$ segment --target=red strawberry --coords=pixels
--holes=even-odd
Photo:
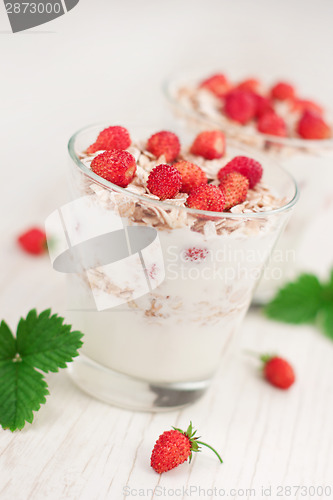
[[[278,82],[273,86],[271,90],[271,94],[272,98],[279,100],[283,100],[292,99],[295,97],[295,91],[294,87],[290,84],[285,82]]]
[[[195,139],[189,151],[194,155],[199,156],[209,160],[221,158],[225,152],[225,136],[222,131],[216,130],[211,130],[199,133]]]
[[[324,111],[322,107],[317,103],[311,100],[301,99],[294,99],[291,103],[291,110],[297,112],[303,112],[307,111],[315,113],[319,115],[323,115]]]
[[[297,125],[297,132],[302,138],[307,139],[327,139],[331,137],[332,132],[330,126],[326,123],[322,117],[315,113],[305,111],[305,112],[300,119]]]
[[[225,200],[224,193],[216,186],[209,184],[205,184],[207,185],[202,185],[192,190],[187,199],[187,206],[194,209],[221,212],[225,209]]]
[[[257,123],[257,128],[259,132],[266,134],[283,137],[287,137],[287,129],[286,124],[283,118],[278,115],[274,112],[268,111],[260,116]]]
[[[258,94],[253,94],[255,95],[256,103],[256,117],[259,118],[263,115],[269,112],[274,112],[274,108],[273,107],[272,102],[269,98],[262,96]]]
[[[225,95],[225,93],[229,91],[231,85],[228,80],[224,74],[219,73],[214,75],[213,75],[202,82],[199,87],[207,90],[211,92],[218,97],[221,97]]]
[[[247,196],[249,186],[249,182],[248,178],[238,172],[234,171],[227,174],[222,178],[219,188],[223,191],[225,198],[225,206],[224,210],[228,210],[236,205],[244,202]]]
[[[47,248],[47,244],[46,235],[44,231],[35,227],[28,230],[22,234],[17,238],[18,243],[24,251],[30,254],[39,255],[45,252]]]
[[[255,117],[256,111],[256,101],[255,97],[252,92],[240,89],[234,89],[225,96],[224,113],[231,119],[244,125],[245,124]]]
[[[295,375],[294,371],[292,367],[287,361],[282,358],[277,356],[267,355],[262,355],[260,358],[264,364],[263,369],[264,376],[267,381],[271,384],[281,389],[288,389],[295,381]]]
[[[184,259],[187,261],[196,262],[200,262],[204,261],[207,257],[209,253],[209,250],[205,248],[201,248],[191,247],[193,248],[188,248],[184,253]]]
[[[212,450],[217,456],[220,462],[223,463],[222,459],[218,453],[211,446],[199,441],[199,437],[194,437],[197,431],[193,431],[192,422],[191,422],[186,432],[180,429],[173,427],[173,430],[167,431],[160,435],[154,446],[151,457],[151,466],[156,472],[160,474],[168,471],[187,461],[191,462],[192,457],[192,453],[200,451],[200,445],[206,446]]]
[[[170,199],[176,196],[179,192],[181,188],[182,184],[182,180],[181,175],[178,170],[174,167],[166,164],[162,164],[157,166],[150,172],[147,183],[147,187],[151,193],[159,197],[161,200]]]
[[[249,182],[249,188],[252,189],[260,180],[263,174],[263,170],[261,164],[255,160],[251,158],[243,156],[236,156],[229,162],[223,167],[219,170],[218,174],[218,178],[222,183],[222,181],[226,174],[234,171],[239,173],[248,178]]]
[[[172,165],[180,172],[182,180],[182,184],[181,191],[189,194],[191,190],[203,184],[207,184],[207,177],[204,171],[198,166],[192,163],[185,161],[180,161]]]
[[[237,86],[238,89],[245,90],[249,91],[256,92],[258,91],[260,87],[260,83],[258,79],[253,78],[249,78],[240,82]]]
[[[121,187],[126,187],[134,178],[136,171],[136,164],[135,159],[129,152],[121,150],[112,150],[110,151],[106,151],[96,156],[91,163],[91,169],[94,173],[107,180]]]
[[[165,157],[165,161],[169,163],[175,160],[179,154],[180,150],[180,142],[178,138],[174,133],[167,131],[161,131],[154,134],[148,139],[147,146],[147,150],[157,157],[157,158],[164,154]]]
[[[108,150],[119,149],[123,150],[128,148],[131,144],[131,139],[128,131],[126,128],[119,126],[112,126],[107,128],[100,132],[95,143],[90,146],[87,150],[87,154],[92,154],[100,150]]]

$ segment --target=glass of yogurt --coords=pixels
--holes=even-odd
[[[255,295],[256,302],[264,303],[271,299],[279,288],[287,281],[293,279],[298,273],[311,266],[307,249],[309,240],[318,237],[316,227],[320,218],[333,211],[333,156],[332,117],[315,102],[303,98],[292,85],[282,82],[274,84],[277,78],[270,78],[270,85],[264,84],[254,78],[245,78],[244,74],[225,75],[208,69],[180,74],[170,79],[165,85],[165,93],[175,115],[187,129],[196,132],[209,128],[218,128],[234,141],[266,156],[269,166],[271,158],[276,160],[294,176],[300,189],[300,200],[286,229],[271,257],[270,266],[267,270]],[[231,100],[237,92],[241,94],[246,106],[246,94],[252,92],[261,99],[259,104],[264,108],[259,112],[268,114],[272,112],[282,118],[272,125],[272,120],[265,120],[261,114],[252,116],[240,113],[237,118],[237,104]],[[303,117],[306,113],[319,122],[314,124],[310,130],[309,119]],[[228,94],[233,95],[229,102],[229,109],[226,103]],[[303,118],[303,130],[299,127]]]
[[[68,315],[74,327],[84,332],[84,344],[81,354],[71,366],[71,377],[83,390],[104,401],[125,408],[147,411],[167,410],[194,402],[206,391],[219,365],[222,353],[227,349],[249,306],[256,286],[271,252],[290,215],[297,198],[297,189],[293,178],[271,159],[264,159],[262,179],[247,194],[246,199],[226,211],[201,210],[189,206],[189,194],[180,189],[174,196],[163,200],[149,189],[149,177],[157,165],[174,165],[179,159],[196,163],[205,173],[208,182],[218,191],[217,172],[232,158],[247,152],[228,145],[222,156],[211,160],[195,155],[183,146],[172,160],[165,154],[157,155],[148,150],[147,141],[153,131],[137,131],[138,140],[131,139],[123,145],[135,161],[136,169],[130,171],[126,186],[120,186],[104,178],[103,143],[91,148],[99,133],[105,128],[104,124],[79,130],[69,141],[69,172],[73,201],[61,209],[61,218],[51,218],[49,233],[58,225],[66,233],[53,253],[54,268],[68,274]],[[96,173],[97,156],[100,170]]]

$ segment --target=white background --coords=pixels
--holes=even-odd
[[[172,127],[172,120],[161,93],[161,85],[170,74],[189,68],[210,66],[248,75],[287,78],[297,83],[305,96],[314,97],[332,108],[333,4],[332,0],[214,0],[136,0],[81,0],[73,10],[53,22],[22,33],[11,34],[4,7],[0,3],[1,99],[1,164],[0,193],[1,211],[0,314],[12,325],[32,307],[62,309],[63,281],[52,270],[47,259],[33,259],[22,254],[15,245],[14,236],[29,224],[42,224],[47,215],[66,200],[66,146],[69,136],[80,127],[98,121],[127,124],[131,122],[158,123],[160,128]],[[241,346],[283,352],[292,359],[300,378],[293,391],[283,395],[257,380],[253,366],[240,355],[226,358],[213,389],[202,402],[182,412],[152,417],[114,409],[88,398],[73,386],[65,373],[49,377],[52,394],[48,403],[39,413],[34,424],[18,434],[0,431],[0,499],[121,498],[121,489],[128,481],[132,487],[183,486],[187,482],[205,487],[245,487],[273,484],[320,484],[332,482],[333,345],[311,328],[294,328],[272,323],[253,315],[246,319],[239,341]],[[176,423],[185,426],[190,417],[200,426],[203,436],[221,447],[226,463],[221,469],[209,456],[200,456],[190,468],[186,465],[159,479],[149,468],[150,449],[159,433]]]

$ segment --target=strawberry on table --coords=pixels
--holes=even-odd
[[[33,227],[20,235],[17,239],[18,243],[23,250],[27,253],[35,255],[40,255],[46,252],[47,248],[47,242],[46,235],[44,231],[37,227]]]
[[[131,144],[131,139],[128,131],[126,128],[119,126],[111,126],[100,132],[95,143],[90,146],[87,150],[87,154],[92,154],[98,151],[103,150],[110,150],[119,149],[123,150],[128,148]]]
[[[194,140],[190,149],[190,153],[194,155],[199,156],[209,160],[218,159],[222,157],[225,153],[225,137],[224,133],[219,130],[210,130],[199,133]]]
[[[197,452],[201,451],[200,445],[210,448],[216,455],[221,463],[223,463],[222,459],[216,450],[206,443],[199,441],[200,437],[195,437],[197,430],[193,431],[192,423],[191,421],[188,429],[184,432],[183,430],[173,427],[173,430],[167,431],[160,435],[154,446],[151,457],[151,467],[159,474],[169,471],[183,463],[189,459],[189,464],[191,461],[193,452]]]
[[[263,369],[263,373],[266,380],[272,385],[278,388],[283,389],[288,389],[295,381],[295,374],[293,369],[289,362],[282,358],[277,356],[271,355],[263,355],[259,357],[264,364]]]

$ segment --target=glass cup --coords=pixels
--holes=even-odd
[[[207,388],[220,362],[221,354],[228,346],[248,308],[255,288],[269,255],[289,217],[297,198],[297,188],[291,176],[271,160],[267,160],[270,168],[265,168],[264,180],[283,201],[281,208],[257,213],[227,213],[207,212],[181,207],[177,201],[171,204],[140,195],[115,185],[94,174],[80,159],[80,155],[94,140],[103,125],[80,130],[69,141],[70,164],[69,169],[73,201],[60,209],[61,214],[52,214],[48,221],[48,236],[58,232],[51,257],[55,269],[67,273],[69,298],[68,315],[74,327],[84,332],[84,344],[81,354],[71,365],[70,372],[73,379],[84,391],[111,404],[130,409],[148,411],[166,410],[185,405],[198,399]]]
[[[214,109],[213,102],[214,98],[204,93],[199,100],[193,90],[188,92],[184,89],[194,89],[207,76],[215,73],[209,69],[201,72],[195,71],[182,74],[170,79],[164,86],[164,91],[173,112],[186,129],[197,132],[208,129],[217,128],[223,131],[229,139],[250,149],[249,155],[260,153],[266,156],[269,164],[270,159],[278,161],[295,179],[300,191],[300,200],[284,232],[271,256],[269,264],[256,291],[254,299],[256,303],[265,303],[272,298],[278,289],[286,282],[293,279],[298,273],[307,269],[309,256],[307,250],[309,240],[317,237],[316,225],[319,220],[329,210],[333,212],[333,139],[319,140],[307,140],[300,138],[285,138],[259,133],[255,128],[248,125],[244,126],[230,120]],[[235,81],[242,79],[242,75],[238,75]]]

